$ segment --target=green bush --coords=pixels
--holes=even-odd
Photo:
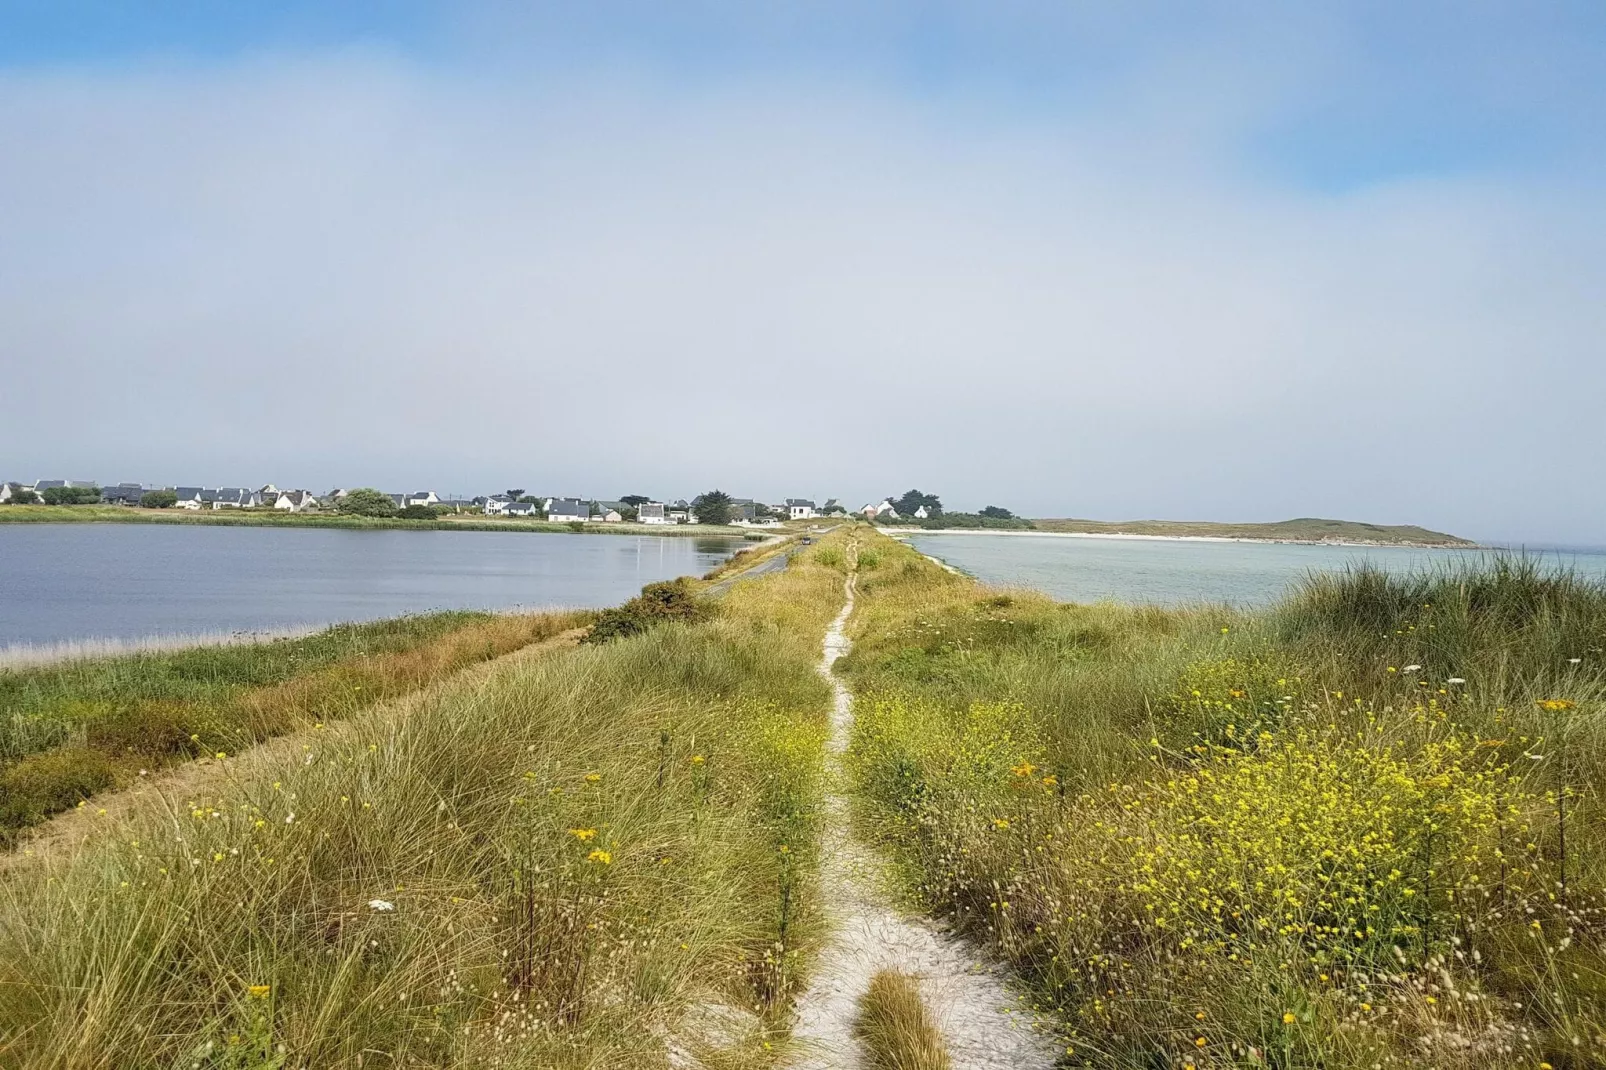
[[[6,504],[23,505],[39,504],[41,500],[38,494],[28,489],[16,489],[8,500]]]
[[[51,487],[42,492],[43,502],[48,505],[62,505],[95,504],[101,500],[101,491],[99,487]]]
[[[175,505],[177,501],[177,496],[175,491],[167,489],[159,489],[146,492],[141,497],[138,504],[142,507],[147,508],[160,509],[169,508]]]
[[[393,499],[389,495],[372,488],[358,488],[349,492],[338,504],[338,511],[346,515],[376,517],[393,517],[397,515],[398,509]]]
[[[68,747],[23,759],[0,774],[0,834],[35,823],[48,814],[68,809],[92,795],[113,785],[115,777],[111,762],[102,754],[88,747]]]
[[[396,514],[400,519],[419,520],[430,520],[437,519],[439,514],[436,510],[426,505],[412,504],[402,509]]]
[[[675,580],[645,585],[641,594],[618,607],[603,611],[582,642],[599,643],[642,633],[659,624],[670,621],[693,621],[703,618],[707,612],[706,607],[698,601],[688,581],[683,577]]]

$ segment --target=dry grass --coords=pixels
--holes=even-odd
[[[893,969],[883,969],[875,974],[860,1001],[856,1032],[864,1046],[871,1065],[879,1070],[949,1070],[951,1063],[945,1043],[921,996],[917,978]]]
[[[79,850],[33,857],[0,871],[0,1064],[9,1068],[522,1067],[667,1066],[670,1041],[725,1006],[741,1012],[718,1054],[721,1066],[763,1066],[818,925],[813,841],[829,692],[814,670],[821,633],[841,602],[840,573],[802,561],[778,576],[732,590],[711,622],[664,625],[647,633],[538,659],[510,659],[409,703],[381,704],[210,765],[175,788],[150,790],[106,816]],[[304,709],[297,692],[276,698],[271,708]]]
[[[0,680],[7,730],[1,734],[10,761],[0,768],[0,839],[140,775],[201,755],[233,754],[286,732],[343,719],[374,704],[414,692],[475,663],[490,660],[554,636],[590,618],[588,613],[556,613],[537,615],[452,614],[335,628],[306,638],[235,647],[138,655],[4,675]],[[243,687],[241,682],[283,674],[283,681]]]

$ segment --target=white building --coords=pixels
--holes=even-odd
[[[637,519],[639,523],[656,525],[669,523],[664,503],[648,502],[639,504],[637,511]]]

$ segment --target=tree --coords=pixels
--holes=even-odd
[[[1015,515],[1008,509],[992,505],[989,505],[980,510],[979,515],[990,518],[1004,520],[1014,519]]]
[[[619,501],[634,508],[653,500],[648,496],[629,494],[620,497]]]
[[[391,496],[372,488],[358,488],[349,492],[338,504],[338,512],[347,515],[373,517],[394,517],[398,511],[396,504]]]
[[[510,499],[519,500],[525,493],[525,488],[508,488],[505,492]]]
[[[100,487],[64,487],[51,487],[42,492],[42,499],[46,505],[70,505],[99,503],[101,496]]]
[[[693,504],[693,512],[699,524],[724,525],[730,522],[733,510],[731,497],[723,491],[716,489],[699,496]]]
[[[172,507],[177,501],[177,496],[175,491],[168,489],[155,489],[142,494],[138,504],[145,508],[160,509]]]
[[[517,497],[517,502],[522,503],[540,505],[544,503],[536,496],[526,494],[521,496]]]
[[[41,500],[38,494],[29,489],[16,489],[8,500],[9,504],[22,505],[38,504]]]
[[[925,508],[929,516],[935,517],[942,513],[942,505],[937,495],[925,494],[916,489],[911,489],[891,502],[901,517],[910,517],[920,508]]]

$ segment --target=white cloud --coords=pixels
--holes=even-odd
[[[1268,185],[1233,165],[1231,124],[1186,136],[1161,108],[1122,111],[1120,120],[999,117],[853,85],[774,81],[692,87],[626,74],[525,84],[447,76],[370,53],[180,70],[11,74],[0,90],[0,376],[8,386],[0,443],[9,478],[82,473],[108,479],[413,484],[471,491],[517,484],[563,492],[688,494],[717,483],[744,493],[870,496],[916,484],[962,506],[994,501],[1038,515],[1162,515],[1235,519],[1317,514],[1428,524],[1479,535],[1598,540],[1606,509],[1583,485],[1606,455],[1588,424],[1606,383],[1597,355],[1606,259],[1598,192],[1530,177],[1416,179],[1337,196]]]

